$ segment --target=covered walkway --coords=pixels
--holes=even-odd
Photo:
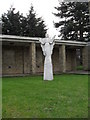
[[[39,40],[39,38],[25,37],[16,36],[6,35],[1,35],[0,37],[0,41],[2,44],[2,74],[5,75],[22,75],[27,74],[25,75],[38,74],[42,74],[43,72],[44,56],[43,56]],[[69,73],[73,73],[73,70],[75,74],[77,69],[76,51],[78,49],[82,49],[82,56],[83,70],[87,71],[88,69],[88,44],[85,42],[69,41],[65,40],[55,39],[55,44],[52,57],[53,66],[54,74]],[[83,74],[88,73],[86,72],[82,72]],[[81,73],[81,71],[79,72],[78,70],[78,73]]]

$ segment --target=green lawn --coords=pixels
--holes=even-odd
[[[3,78],[3,118],[87,118],[88,116],[88,76],[86,75],[55,75],[53,81],[44,81],[42,80],[42,76],[22,77],[19,77]]]

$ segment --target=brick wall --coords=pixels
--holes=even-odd
[[[88,47],[86,46],[82,48],[82,61],[84,69],[84,70],[88,70],[88,61],[89,63],[88,58]]]
[[[60,72],[59,61],[59,46],[55,45],[53,50],[52,59],[53,69],[54,73]]]
[[[42,52],[42,50],[40,44],[30,43],[32,44],[28,44],[28,46],[17,46],[3,45],[2,54],[2,71],[3,75],[7,75],[24,74],[30,74],[43,73],[44,69],[44,56]],[[55,45],[53,51],[52,60],[54,73],[59,73],[67,71],[75,70],[76,68],[76,50],[74,49],[70,49],[68,48],[64,45]],[[87,49],[83,48],[83,58],[84,68],[86,69],[87,65],[86,63],[88,62],[86,58],[87,54],[86,55],[86,50]]]
[[[67,49],[66,52],[66,71],[69,71],[76,70],[76,49]]]
[[[90,43],[89,41],[88,50],[88,69],[90,72]]]
[[[29,50],[28,46],[27,48],[19,46],[3,46],[2,51],[2,73],[4,74],[8,74],[6,75],[11,74],[12,75],[13,74],[17,74],[30,73],[30,61],[28,51],[29,51],[28,48]]]
[[[36,72],[39,73],[43,73],[44,69],[44,56],[40,45],[36,46]]]
[[[24,63],[24,74],[28,74],[31,73],[31,56],[29,47],[23,47],[23,53],[24,59],[23,57]]]

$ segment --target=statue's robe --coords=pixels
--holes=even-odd
[[[43,53],[45,57],[44,66],[44,80],[53,80],[53,74],[52,61],[51,57],[53,50],[54,43],[53,40],[54,39],[44,38],[41,40],[40,40]]]

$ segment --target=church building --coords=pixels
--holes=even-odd
[[[44,58],[42,50],[40,45],[39,38],[29,37],[25,37],[6,35],[1,35],[0,38],[0,46],[2,46],[2,69],[0,72],[3,76],[6,75],[14,75],[12,76],[21,75],[42,74],[44,70]],[[55,39],[55,43],[53,51],[52,59],[53,67],[54,74],[67,73],[65,72],[76,71],[77,69],[77,57],[76,53],[77,49],[81,49],[82,53],[82,58],[83,70],[88,70],[90,69],[88,66],[88,44],[85,42],[69,41],[57,39]],[[1,68],[1,64],[0,66]]]

